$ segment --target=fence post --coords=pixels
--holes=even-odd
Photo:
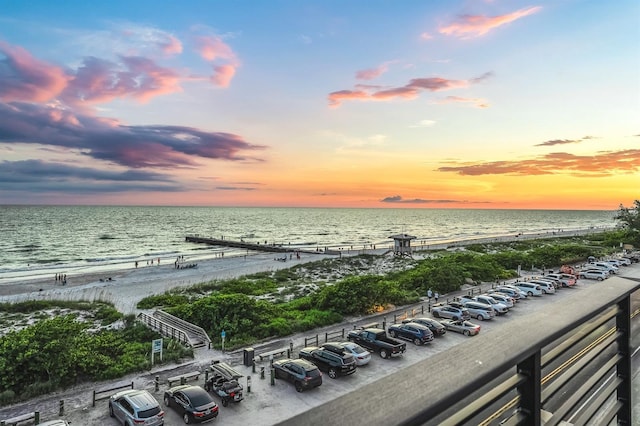
[[[270,371],[271,375],[270,379],[270,383],[273,387],[275,384],[275,369],[272,365]]]
[[[383,330],[386,330],[386,317],[387,316],[383,317],[383,322],[382,326]]]
[[[265,379],[265,367],[263,366],[261,366],[260,374],[260,378],[263,379]]]
[[[252,373],[256,373],[256,365],[255,358],[253,358],[252,361]]]
[[[63,416],[64,414],[64,400],[60,400],[59,403],[59,416]]]
[[[157,374],[155,377],[154,389],[155,387],[155,392],[158,392],[159,390],[159,377]]]
[[[95,407],[95,400],[96,392],[97,391],[93,390],[92,401],[92,407]]]
[[[251,393],[251,377],[249,374],[247,377],[247,393]]]
[[[37,425],[40,423],[40,413],[39,411],[35,411],[34,414],[34,424]]]
[[[424,314],[424,304],[422,304],[421,307],[421,314]]]
[[[184,376],[181,376],[180,379],[180,384],[183,385],[186,383],[186,380]]]

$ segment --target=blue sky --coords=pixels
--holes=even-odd
[[[0,30],[0,203],[368,207],[420,207],[613,209],[637,199],[640,180],[640,29],[640,5],[634,1],[383,1],[167,1],[53,2],[36,0],[28,2],[1,1]]]

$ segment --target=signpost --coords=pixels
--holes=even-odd
[[[163,340],[162,338],[158,339],[154,339],[152,342],[151,362],[152,366],[154,363],[154,357],[155,353],[159,353],[160,355],[160,361],[162,361]]]
[[[221,331],[222,346],[222,350],[224,353],[224,346],[226,335],[225,329]]]

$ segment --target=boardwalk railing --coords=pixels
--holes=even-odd
[[[188,337],[189,345],[195,348],[195,347],[210,346],[211,342],[207,332],[203,328],[161,310],[155,310],[152,316],[186,333]]]
[[[509,320],[502,326],[391,374],[350,393],[281,423],[285,425],[310,424],[479,425],[499,424],[516,425],[600,424],[631,424],[631,315],[631,295],[640,289],[640,280],[614,277],[581,290],[579,303],[553,303],[528,316]]]
[[[137,319],[152,329],[167,337],[174,339],[185,345],[190,345],[189,337],[184,331],[178,328],[159,319],[147,314],[143,312],[138,315]]]

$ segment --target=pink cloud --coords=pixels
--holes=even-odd
[[[356,73],[356,79],[363,80],[371,80],[376,78],[383,74],[388,70],[388,65],[384,64],[376,68],[358,71]]]
[[[470,103],[479,108],[488,108],[489,104],[483,99],[477,98],[468,98],[456,96],[448,96],[441,100],[437,103],[445,104],[446,103]]]
[[[213,84],[220,87],[228,87],[231,81],[234,76],[237,68],[233,65],[227,64],[227,65],[214,66],[214,74],[210,77]]]
[[[421,90],[434,92],[468,87],[472,84],[477,84],[492,76],[492,73],[485,73],[482,76],[468,80],[453,80],[439,77],[411,79],[407,85],[393,88],[381,88],[378,86],[373,86],[357,85],[358,90],[344,90],[333,92],[329,94],[329,103],[330,107],[338,107],[345,100],[388,100],[397,98],[408,99],[413,99],[419,96]]]
[[[203,37],[205,36],[196,38],[196,41],[198,52],[202,58],[208,61],[212,61],[219,58],[235,60],[235,55],[231,48],[218,37]]]
[[[153,97],[164,94],[172,93],[181,91],[179,75],[171,69],[161,67],[151,60],[143,57],[121,57],[122,64],[119,64],[93,57],[85,59],[83,65],[77,70],[75,78],[71,81],[64,93],[64,99],[71,103],[87,103],[91,104],[107,102],[120,97],[130,96],[142,102],[146,102]]]
[[[166,55],[173,55],[182,53],[183,49],[182,43],[175,36],[169,35],[166,40],[158,42],[158,44],[162,51]]]
[[[446,26],[440,28],[439,31],[442,34],[464,38],[478,37],[486,34],[490,31],[504,25],[540,11],[542,7],[530,7],[507,14],[490,17],[481,15],[465,15],[461,16],[454,22]]]
[[[60,68],[36,59],[28,52],[22,48],[0,41],[0,53],[4,55],[4,59],[0,58],[0,100],[7,102],[19,100],[35,102],[42,102],[50,100],[56,97],[64,90],[70,77]]]

